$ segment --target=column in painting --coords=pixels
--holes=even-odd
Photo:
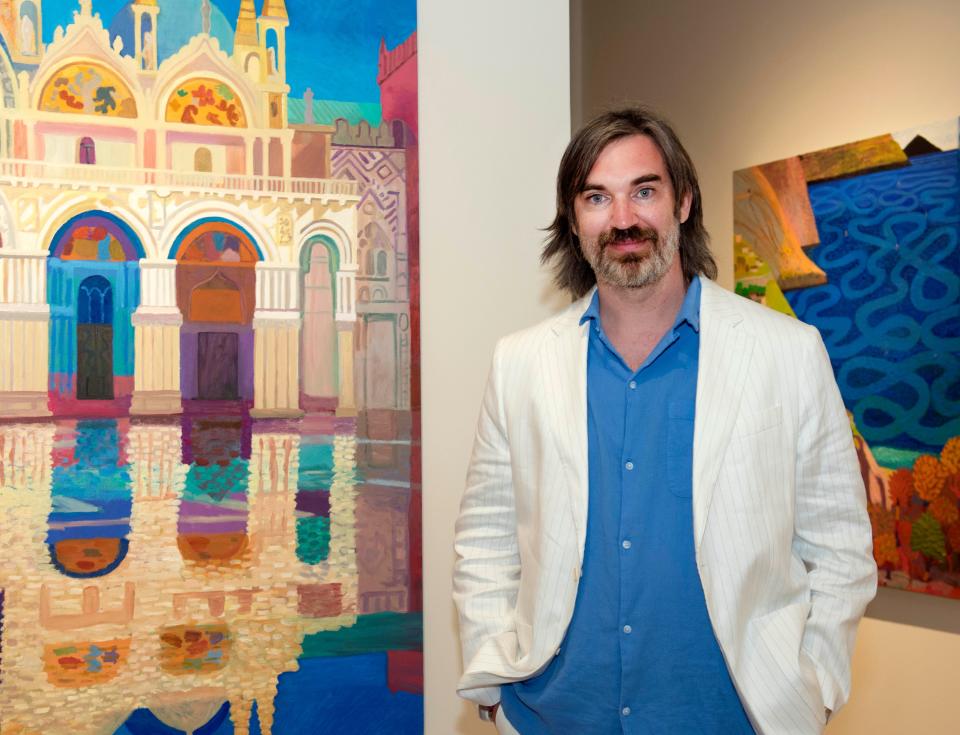
[[[299,373],[299,349],[301,322],[299,290],[300,271],[296,266],[277,265],[260,262],[256,267],[256,309],[253,320],[254,336],[254,406],[250,414],[254,417],[294,417],[302,415],[299,405],[300,378]]]
[[[299,569],[296,553],[296,499],[299,471],[300,435],[293,431],[260,431],[255,428],[252,436],[249,469],[249,512],[248,529],[257,557],[257,574],[263,575],[257,582],[264,585],[296,582]]]
[[[0,417],[31,417],[48,416],[49,334],[50,311],[46,297],[46,252],[8,250],[0,248]]]
[[[136,611],[136,630],[141,632],[131,649],[128,666],[138,673],[139,681],[158,681],[168,676],[157,650],[165,626],[178,622],[180,617],[180,596],[170,590],[183,579],[184,562],[178,546],[178,515],[188,468],[182,461],[181,429],[179,423],[138,421],[130,424],[126,439],[132,502],[126,578],[133,587],[132,599],[127,603]]]
[[[330,489],[330,549],[328,559],[330,579],[340,585],[343,615],[357,615],[358,608],[359,579],[357,565],[357,464],[356,460],[357,440],[356,435],[342,434],[334,438],[333,477]]]
[[[180,380],[180,328],[184,320],[176,303],[176,260],[147,260],[140,261],[141,277],[141,303],[132,318],[135,331],[135,382],[130,414],[147,415],[177,414],[182,411]]]
[[[177,543],[177,526],[179,506],[186,481],[188,466],[182,463],[181,430],[179,424],[136,422],[127,431],[127,450],[133,502],[130,522],[131,562],[135,577],[161,578],[165,574],[178,574],[183,562]],[[161,599],[156,597],[157,606],[162,610]],[[143,602],[143,594],[137,596]]]
[[[356,325],[355,290],[356,265],[351,269],[341,269],[337,274],[337,299],[335,319],[338,341],[338,356],[339,390],[337,416],[357,416],[354,376],[354,334]]]
[[[0,477],[3,481],[0,496],[0,542],[4,551],[3,562],[0,566],[0,590],[4,590],[2,624],[2,656],[4,679],[0,698],[3,732],[43,732],[38,725],[37,707],[46,698],[39,694],[48,685],[42,662],[43,645],[38,646],[38,633],[43,631],[39,613],[43,586],[41,581],[54,576],[46,543],[47,520],[52,508],[51,490],[54,443],[54,425],[50,422],[0,423]]]

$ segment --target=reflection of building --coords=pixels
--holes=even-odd
[[[185,513],[217,530],[215,517],[194,514],[187,503],[190,467],[182,462],[182,438],[179,426],[142,424],[120,429],[117,444],[123,447],[129,514],[127,538],[119,558],[94,571],[78,570],[57,557],[58,549],[47,543],[52,524],[59,523],[58,506],[79,510],[83,497],[57,497],[53,487],[58,466],[72,461],[52,427],[10,424],[0,429],[0,542],[8,551],[0,576],[2,590],[3,678],[0,682],[0,733],[113,733],[137,707],[151,708],[155,713],[200,727],[227,701],[237,734],[246,732],[255,701],[262,733],[269,733],[278,675],[295,669],[304,634],[354,624],[357,611],[354,468],[355,438],[335,437],[332,458],[329,552],[325,561],[307,564],[298,559],[295,512],[300,435],[277,428],[252,431],[245,475],[246,498],[241,533],[247,543],[231,547],[223,544],[200,559],[182,544]],[[69,528],[72,539],[84,539],[84,528],[104,527],[95,518]],[[110,547],[88,543],[85,550],[103,551]]]
[[[283,0],[268,0],[258,17],[253,0],[242,0],[234,28],[209,0],[135,0],[122,9],[107,30],[85,0],[66,31],[58,28],[50,45],[39,44],[43,0],[23,0],[0,7],[0,98],[0,351],[18,358],[0,363],[0,416],[179,413],[184,400],[245,399],[256,416],[292,416],[309,407],[349,415],[365,408],[409,411],[412,364],[410,289],[415,197],[415,121],[408,118],[412,91],[401,83],[415,53],[415,39],[380,56],[386,101],[405,121],[379,126],[288,125],[285,39],[289,21]]]

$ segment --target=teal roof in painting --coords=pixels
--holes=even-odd
[[[379,103],[364,103],[329,100],[313,100],[313,123],[324,125],[333,125],[336,120],[342,118],[354,125],[365,119],[371,126],[376,127],[380,125],[382,118],[382,109]],[[288,120],[290,124],[303,124],[305,120],[305,103],[303,99],[290,97],[288,101]]]

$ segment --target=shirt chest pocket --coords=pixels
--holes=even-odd
[[[692,468],[695,404],[691,401],[674,401],[669,403],[666,437],[666,482],[669,492],[676,497],[687,498],[692,497]]]

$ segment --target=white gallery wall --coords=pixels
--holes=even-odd
[[[421,308],[425,674],[425,732],[429,735],[460,733],[493,734],[493,727],[478,722],[475,709],[461,703],[454,693],[460,662],[451,592],[453,530],[483,387],[494,343],[499,336],[535,322],[557,308],[560,301],[537,264],[542,231],[552,218],[554,175],[570,130],[568,0],[487,0],[481,4],[447,0],[419,0],[418,25],[421,240]]]
[[[673,121],[700,171],[707,229],[711,232],[724,286],[732,287],[732,172],[740,168],[960,115],[960,4],[953,0],[865,0],[782,2],[735,0],[719,3],[702,0],[573,0],[574,36],[573,82],[574,122],[578,122],[609,106],[640,100],[659,108]],[[957,663],[960,659],[960,601],[882,589],[861,627],[854,663],[854,693],[850,705],[828,726],[828,735],[916,733],[926,735],[956,734]]]

